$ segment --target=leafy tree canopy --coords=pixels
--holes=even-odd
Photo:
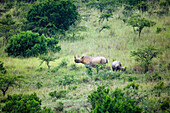
[[[155,25],[156,23],[152,21],[145,18],[142,18],[141,15],[137,14],[138,15],[133,15],[128,19],[127,23],[133,27],[133,28],[136,27],[138,28],[139,36],[140,39],[141,30],[142,31],[144,27],[150,27]]]
[[[68,30],[71,25],[75,23],[79,16],[79,14],[76,7],[71,1],[67,0],[46,0],[42,2],[37,2],[29,11],[27,16],[28,24],[28,29],[34,31],[32,32],[37,32],[41,34],[45,34],[46,36],[50,36],[55,35],[58,31],[63,30]]]
[[[49,52],[49,51],[56,52],[61,50],[61,48],[62,47],[58,46],[57,47],[58,41],[53,38],[47,38],[43,35],[39,36],[39,34],[37,33],[33,33],[32,31],[28,31],[26,32],[22,32],[18,34],[13,36],[9,41],[9,43],[6,48],[5,50],[8,54],[10,56],[21,56],[25,57],[36,56],[40,54],[45,54]]]

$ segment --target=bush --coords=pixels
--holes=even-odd
[[[59,67],[67,67],[67,63],[68,64],[66,60],[64,58],[59,65]]]
[[[61,77],[60,76],[57,82],[59,85],[68,85],[73,83],[74,82],[75,82],[74,76],[72,75],[65,75]]]
[[[55,108],[56,112],[60,112],[63,111],[64,107],[64,104],[62,102],[58,102]]]
[[[12,95],[8,95],[7,100],[4,107],[3,106],[2,111],[6,112],[17,113],[27,113],[36,112],[40,112],[41,108],[41,99],[40,101],[39,96],[38,98],[35,92],[34,94],[26,95],[18,94],[20,95],[16,94]]]
[[[129,88],[132,87],[134,89],[138,89],[139,88],[139,84],[136,83],[136,81],[134,81],[132,82],[125,87],[125,88]]]
[[[69,85],[68,89],[71,90],[76,90],[77,89],[77,85],[71,85],[73,86]]]
[[[167,112],[170,111],[170,99],[169,98],[165,98],[161,104],[160,105],[161,110],[166,111],[167,109]]]
[[[139,90],[135,89],[132,87],[128,88],[124,88],[124,92],[125,92],[124,96],[128,99],[136,100],[135,101],[135,105],[144,104],[144,103],[143,102],[147,100],[150,95],[150,90]],[[142,106],[145,107],[144,105]]]
[[[127,76],[128,81],[130,82],[138,79],[136,78],[138,77],[129,76]]]
[[[162,80],[162,76],[158,73],[160,72],[156,72],[152,74],[151,73],[147,73],[145,76],[148,82],[149,81],[155,81]]]
[[[120,112],[133,113],[131,112],[136,113],[140,113],[142,112],[142,108],[139,108],[141,107],[135,105],[135,100],[127,99],[124,97],[124,93],[121,90],[121,89],[116,88],[114,92],[111,94],[109,94],[109,89],[105,89],[105,87],[103,86],[99,86],[97,89],[97,91],[92,92],[91,95],[88,96],[88,100],[92,105],[92,112],[97,113],[101,113],[105,112],[109,113]]]
[[[75,64],[71,64],[70,69],[71,70],[78,70],[79,69]]]
[[[66,90],[60,90],[58,91],[50,92],[49,95],[50,96],[53,98],[58,98],[56,99],[61,98],[67,97],[66,96],[67,93]]]
[[[160,33],[162,30],[162,28],[157,27],[157,29],[156,33]]]
[[[161,89],[161,90],[166,88],[166,84],[162,81],[161,81],[155,85],[154,88],[155,89],[159,89],[157,90]]]
[[[36,85],[36,86],[39,90],[42,86],[42,82],[37,82]]]
[[[54,113],[51,109],[51,108],[42,107],[44,108],[41,110],[41,113]]]
[[[16,35],[13,35],[11,39],[9,40],[9,44],[7,46],[5,50],[5,52],[7,52],[9,56],[24,56],[22,57],[38,56],[40,54],[48,53],[48,49],[53,48],[51,47],[55,48],[54,51],[55,53],[57,50],[60,51],[60,46],[56,46],[57,43],[58,45],[58,41],[54,40],[52,39],[54,38],[47,38],[43,35],[39,36],[39,34],[38,33],[34,33],[30,31],[26,31],[28,32],[22,32]],[[53,43],[49,43],[51,42],[49,40],[53,41]]]

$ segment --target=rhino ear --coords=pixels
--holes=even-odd
[[[74,56],[74,59],[76,59],[76,56]]]

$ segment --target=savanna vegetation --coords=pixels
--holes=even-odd
[[[111,113],[116,112],[139,113],[143,112],[150,113],[158,112],[159,113],[170,113],[170,83],[169,81],[170,77],[169,73],[170,65],[169,59],[170,47],[169,45],[170,41],[170,16],[169,12],[170,0],[1,0],[0,3],[0,112],[9,112],[14,113],[18,112],[27,113],[53,113],[58,112],[79,113],[104,113],[102,112]],[[99,56],[103,56],[108,59],[107,69],[101,65],[94,67],[74,62],[74,56],[84,56],[82,55]],[[127,71],[112,71],[111,64],[116,60],[121,62]]]

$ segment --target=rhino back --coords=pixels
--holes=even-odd
[[[99,56],[97,57],[93,57],[92,59],[92,63],[95,64],[106,64],[107,63],[107,59],[105,57]]]
[[[121,65],[120,61],[115,61],[112,63],[112,67],[121,67]]]

